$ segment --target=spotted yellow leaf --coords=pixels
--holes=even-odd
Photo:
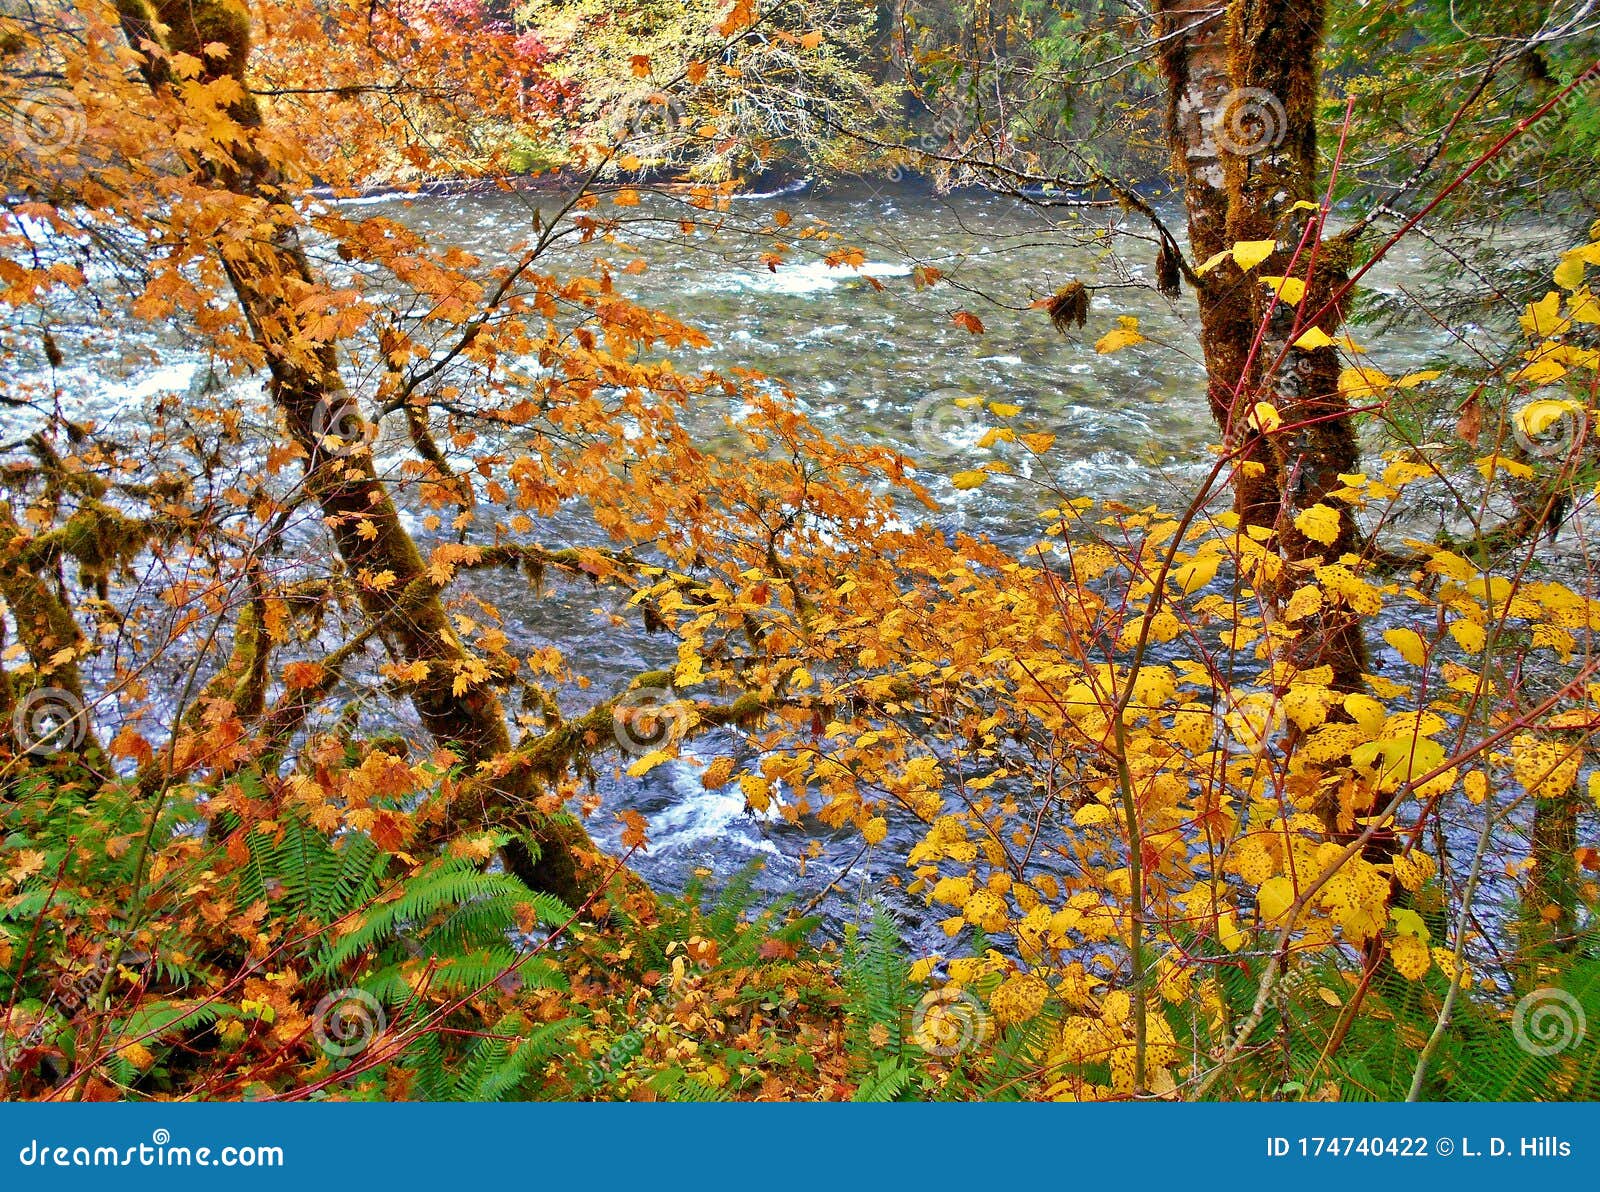
[[[1331,545],[1336,542],[1339,536],[1341,525],[1340,517],[1337,511],[1326,505],[1318,503],[1301,512],[1295,519],[1295,527],[1307,538],[1325,545]]]

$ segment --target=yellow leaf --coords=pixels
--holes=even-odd
[[[1313,326],[1300,335],[1294,342],[1293,346],[1303,350],[1312,350],[1330,346],[1335,342],[1328,334],[1318,327]]]
[[[1342,369],[1338,379],[1338,388],[1343,395],[1351,399],[1375,395],[1391,384],[1390,378],[1380,370],[1370,366],[1358,366]]]
[[[1407,374],[1401,377],[1396,383],[1398,387],[1409,389],[1415,387],[1419,384],[1436,379],[1442,375],[1442,370],[1425,370]]]
[[[1390,946],[1390,958],[1396,970],[1403,976],[1412,980],[1417,980],[1426,974],[1431,967],[1432,957],[1426,944],[1415,936],[1403,934],[1396,937]]]
[[[1119,316],[1117,327],[1100,338],[1095,345],[1097,353],[1104,354],[1113,353],[1123,348],[1144,342],[1145,338],[1138,330],[1138,318],[1133,316]]]
[[[1218,941],[1230,952],[1236,952],[1247,942],[1248,934],[1239,928],[1232,912],[1223,912],[1218,917]]]
[[[1416,631],[1408,628],[1399,628],[1384,632],[1384,639],[1409,663],[1420,668],[1425,667],[1427,663],[1427,649],[1424,641]]]
[[[883,842],[887,835],[888,824],[884,817],[873,817],[862,827],[862,835],[868,845],[875,846]]]
[[[1325,545],[1331,545],[1336,542],[1340,534],[1341,522],[1338,512],[1329,506],[1319,503],[1301,512],[1295,519],[1295,527],[1307,538]]]
[[[641,777],[662,763],[671,759],[673,755],[669,750],[654,750],[637,759],[627,769],[628,777]]]
[[[1257,893],[1257,904],[1262,920],[1269,923],[1277,920],[1283,916],[1293,904],[1296,896],[1292,881],[1287,876],[1278,876],[1270,879],[1262,884]]]
[[[1196,274],[1203,276],[1215,268],[1231,255],[1227,249],[1213,255],[1196,268]]]
[[[1352,693],[1344,697],[1343,708],[1368,739],[1374,738],[1383,730],[1387,717],[1387,711],[1381,703],[1369,696]]]
[[[987,473],[981,470],[967,470],[955,474],[952,478],[952,482],[955,488],[962,490],[974,489],[982,485],[987,477]]]
[[[1271,433],[1281,426],[1281,418],[1275,406],[1265,402],[1255,403],[1250,420],[1252,425],[1264,433]]]
[[[1549,291],[1542,299],[1529,305],[1520,319],[1521,326],[1525,332],[1533,336],[1546,337],[1558,334],[1568,329],[1568,322],[1560,318],[1560,294],[1556,291]]]
[[[1240,241],[1233,245],[1231,254],[1241,270],[1248,271],[1269,257],[1276,250],[1276,242],[1272,240],[1262,240],[1258,241]]]
[[[1220,555],[1214,553],[1197,557],[1175,568],[1172,573],[1173,578],[1185,594],[1189,594],[1211,582],[1215,576],[1221,561]]]
[[[1313,615],[1320,611],[1323,603],[1322,595],[1319,589],[1312,585],[1307,585],[1297,589],[1283,610],[1283,620],[1292,623]]]
[[[1469,653],[1478,653],[1483,649],[1486,639],[1485,629],[1473,622],[1459,619],[1449,625],[1449,632],[1461,648]]]
[[[747,806],[752,810],[759,813],[767,810],[771,804],[770,784],[766,779],[758,775],[745,774],[740,777],[739,784]]]
[[[1568,416],[1583,416],[1584,406],[1570,399],[1539,399],[1526,404],[1515,412],[1514,417],[1516,424],[1526,435],[1533,436],[1541,435],[1557,422]]]
[[[1298,278],[1268,275],[1260,279],[1273,289],[1281,301],[1291,305],[1298,305],[1303,299],[1306,289],[1305,281]]]
[[[988,406],[991,412],[1000,417],[1009,417],[1020,413],[1020,406],[1014,404],[998,402],[990,402]]]
[[[1580,249],[1567,252],[1554,272],[1553,279],[1558,286],[1565,290],[1576,290],[1584,282],[1584,252]]]

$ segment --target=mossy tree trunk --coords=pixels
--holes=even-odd
[[[1321,240],[1309,233],[1321,216],[1316,108],[1326,0],[1157,0],[1157,28],[1168,95],[1168,143],[1184,187],[1192,255],[1201,263],[1243,241],[1274,241],[1272,254],[1250,271],[1228,259],[1199,278],[1198,298],[1210,407],[1228,445],[1239,452],[1234,502],[1243,524],[1273,529],[1283,557],[1291,564],[1319,556],[1329,561],[1358,548],[1359,536],[1350,508],[1331,494],[1341,486],[1340,474],[1357,471],[1358,449],[1348,404],[1338,388],[1340,364],[1334,347],[1294,347],[1296,311],[1323,312],[1316,325],[1331,337],[1342,323],[1342,311],[1329,300],[1347,280],[1348,248],[1337,237]],[[1366,665],[1360,620],[1345,610],[1329,609],[1307,630],[1301,665],[1332,665],[1337,686],[1353,689]],[[1338,512],[1338,536],[1332,544],[1309,540],[1294,525],[1299,513],[1319,503]],[[1293,276],[1308,281],[1300,306],[1278,301],[1265,276]],[[1277,408],[1282,428],[1266,434],[1250,426],[1250,413],[1259,401]],[[1269,600],[1283,594],[1262,584]]]
[[[381,588],[357,584],[365,613],[384,622],[386,639],[407,663],[427,663],[427,675],[412,687],[412,699],[423,725],[435,740],[455,750],[470,767],[491,766],[511,752],[512,744],[502,705],[491,686],[476,682],[460,695],[452,687],[469,654],[453,628],[424,561],[366,451],[329,451],[328,428],[347,420],[351,400],[340,376],[336,343],[309,334],[292,296],[316,289],[317,281],[295,230],[293,217],[262,220],[275,234],[220,240],[215,245],[252,333],[268,364],[271,396],[291,435],[307,455],[306,485],[351,576],[392,572],[393,582]],[[209,160],[199,167],[209,186],[270,208],[293,193],[293,187],[255,140],[263,131],[263,115],[246,79],[250,42],[250,15],[242,0],[116,0],[124,32],[134,49],[151,42],[171,55],[186,54],[203,64],[202,82],[232,76],[240,90],[228,114],[247,134],[227,164]],[[537,860],[525,846],[507,850],[506,862],[531,886],[574,901],[602,866],[585,833],[574,823],[533,814],[534,781],[522,767],[482,786],[483,798],[462,811],[492,825],[516,828],[537,842]],[[148,54],[142,64],[147,81],[158,94],[168,89],[167,58]]]

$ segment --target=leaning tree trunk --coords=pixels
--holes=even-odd
[[[1334,347],[1295,348],[1297,314],[1323,312],[1316,325],[1330,336],[1340,327],[1343,312],[1328,300],[1345,282],[1348,247],[1336,238],[1318,239],[1317,64],[1323,40],[1326,0],[1157,0],[1158,33],[1168,94],[1168,135],[1176,169],[1183,179],[1192,255],[1202,263],[1242,241],[1274,241],[1273,252],[1256,267],[1243,271],[1231,257],[1199,278],[1197,289],[1210,406],[1229,446],[1240,452],[1234,502],[1243,524],[1272,529],[1284,560],[1293,563],[1320,556],[1329,562],[1359,546],[1352,510],[1332,494],[1358,463],[1358,449],[1347,402],[1338,390],[1339,364]],[[1301,665],[1331,664],[1338,687],[1352,690],[1360,681],[1366,655],[1358,617],[1345,610],[1327,607],[1306,630]],[[1294,524],[1300,513],[1320,503],[1338,512],[1338,534],[1332,544],[1308,539]],[[1284,303],[1260,278],[1291,275],[1308,282],[1301,304]],[[1282,428],[1267,433],[1252,427],[1249,415],[1259,401],[1276,407]],[[1284,592],[1258,583],[1269,600]]]
[[[356,583],[365,613],[385,624],[385,635],[406,662],[427,664],[427,674],[412,688],[412,699],[423,725],[434,739],[456,750],[469,765],[490,767],[511,752],[512,743],[501,703],[491,688],[478,682],[458,696],[452,684],[469,656],[451,624],[424,561],[366,451],[330,452],[327,435],[353,407],[339,373],[336,343],[310,336],[290,296],[315,287],[316,279],[290,220],[270,240],[256,235],[216,245],[234,291],[269,368],[271,396],[293,438],[308,454],[306,485],[351,576],[392,572],[395,581],[381,589]],[[282,200],[285,179],[249,137],[262,131],[264,118],[246,80],[251,17],[241,0],[115,0],[125,34],[135,50],[149,43],[203,62],[204,82],[231,75],[241,92],[228,114],[248,135],[225,166],[211,161],[201,167],[203,180],[219,190],[267,204]],[[533,779],[522,767],[484,785],[484,798],[461,812],[525,832],[537,844],[537,857],[523,844],[507,849],[506,863],[532,887],[574,901],[601,870],[594,848],[579,826],[532,813]],[[170,82],[164,57],[148,54],[142,66],[151,88],[162,93]]]

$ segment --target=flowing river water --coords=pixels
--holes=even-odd
[[[1016,548],[1035,539],[1040,492],[1027,475],[994,478],[980,489],[957,492],[948,478],[984,457],[972,447],[981,430],[958,415],[953,399],[972,394],[1021,406],[1018,424],[1056,434],[1049,478],[1064,492],[1170,508],[1187,502],[1208,465],[1216,434],[1206,409],[1192,297],[1168,302],[1148,286],[1152,248],[1103,234],[1112,228],[1145,231],[1115,212],[1099,213],[1100,236],[1062,235],[1043,212],[1013,200],[973,193],[939,197],[912,185],[807,191],[737,201],[730,219],[760,225],[785,210],[794,229],[823,222],[868,256],[860,268],[831,268],[800,253],[774,273],[758,259],[767,239],[730,233],[687,242],[674,231],[683,206],[647,195],[627,251],[595,244],[558,250],[556,268],[591,269],[594,256],[649,262],[644,273],[617,276],[619,290],[699,327],[714,346],[679,356],[679,367],[749,367],[786,381],[814,422],[840,438],[888,444],[915,458],[941,510],[930,514],[942,528],[984,533]],[[600,758],[601,810],[590,827],[604,844],[616,844],[615,811],[638,809],[649,821],[651,845],[635,866],[658,887],[679,888],[698,869],[724,880],[744,864],[760,861],[759,889],[814,897],[833,923],[856,917],[869,899],[882,899],[915,937],[932,928],[926,907],[899,894],[893,879],[913,825],[897,824],[890,845],[862,857],[859,835],[747,813],[737,784],[709,792],[698,782],[702,766],[735,743],[718,733],[686,744],[683,758],[634,779]],[[593,685],[572,706],[621,690],[634,675],[671,657],[668,643],[618,643],[603,593],[561,584],[542,597],[509,576],[484,580],[516,647],[556,642]],[[495,262],[531,233],[533,207],[552,208],[557,199],[524,193],[362,201],[369,212],[402,221]],[[184,389],[199,361],[168,347],[161,363],[108,382],[105,370],[85,369],[80,396],[103,422],[136,417],[153,395]],[[1368,360],[1393,375],[1434,365],[1461,350],[1421,316],[1384,333]],[[1031,303],[1076,277],[1099,286],[1086,330],[1063,337]],[[1363,284],[1393,294],[1429,264],[1425,242],[1401,245]],[[1121,315],[1135,315],[1149,343],[1113,354],[1098,354],[1092,345]],[[592,541],[579,524],[557,522],[543,542],[552,547]],[[950,283],[918,288],[910,273],[915,264],[935,266]],[[985,326],[978,336],[952,322],[956,309],[971,310]],[[840,873],[849,874],[832,893],[821,894]]]

